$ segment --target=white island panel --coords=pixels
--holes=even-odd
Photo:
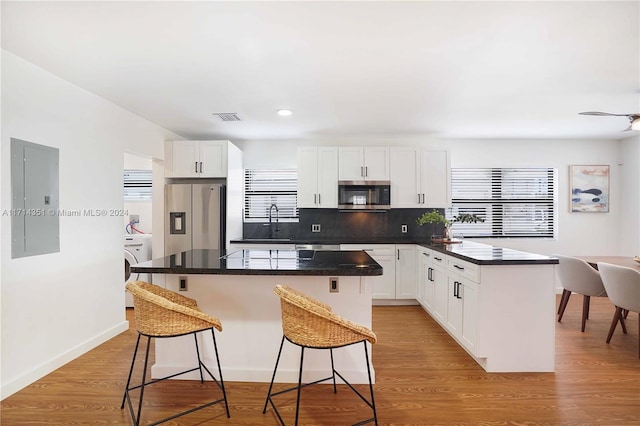
[[[222,332],[216,334],[224,381],[270,382],[282,336],[280,300],[273,290],[277,284],[289,286],[330,305],[337,314],[371,329],[372,319],[372,287],[365,276],[339,276],[339,293],[329,293],[329,276],[231,275],[204,275],[187,275],[188,291],[180,293],[196,300],[203,311],[220,319],[223,328]],[[152,371],[152,377],[161,377],[197,365],[192,335],[178,338],[156,339],[155,348],[156,356]],[[362,343],[334,350],[335,368],[353,384],[368,383],[368,379]],[[305,350],[303,381],[308,382],[330,376],[331,370],[329,350],[310,350]],[[300,348],[285,341],[276,382],[296,383],[299,369]],[[215,365],[210,331],[198,334],[199,343],[205,362],[210,369]],[[166,288],[178,292],[178,275],[168,274],[166,278]],[[199,380],[199,373],[194,372],[177,378]],[[370,358],[372,346],[368,342]],[[375,375],[372,365],[373,380]]]

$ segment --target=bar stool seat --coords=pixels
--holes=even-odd
[[[295,425],[298,425],[298,419],[300,403],[300,391],[304,387],[333,379],[333,391],[337,393],[336,382],[336,375],[356,393],[372,410],[373,417],[356,423],[359,425],[373,422],[377,425],[377,418],[368,352],[367,342],[374,344],[377,340],[375,333],[367,328],[352,322],[334,313],[331,307],[292,288],[286,286],[276,285],[274,292],[280,297],[281,303],[283,336],[264,407],[263,415],[270,403],[280,423],[284,426],[285,424],[274,402],[273,397],[290,391],[297,390]],[[369,383],[370,399],[366,398],[345,379],[334,367],[333,350],[337,348],[353,345],[359,343],[363,344]],[[285,339],[291,343],[301,348],[298,385],[278,392],[272,392],[277,370]],[[305,349],[329,349],[331,357],[331,376],[309,383],[302,384],[302,377],[304,354]]]
[[[121,410],[127,401],[133,422],[137,426],[140,422],[144,392],[146,386],[171,378],[195,371],[200,371],[200,383],[204,382],[203,369],[210,376],[222,393],[222,397],[215,400],[170,416],[154,422],[153,425],[165,422],[224,401],[227,419],[230,417],[229,409],[221,370],[214,329],[221,331],[222,326],[218,318],[203,313],[198,307],[196,301],[177,293],[143,281],[137,281],[126,284],[126,288],[133,296],[135,319],[138,336],[122,402]],[[193,334],[194,338],[198,365],[193,368],[158,379],[146,380],[151,338],[168,338],[181,336]],[[219,381],[201,360],[197,336],[198,332],[211,330],[219,377]],[[147,337],[147,342],[141,384],[131,387],[131,379],[140,342],[142,336]],[[140,388],[140,392],[136,416],[132,401],[130,391]]]

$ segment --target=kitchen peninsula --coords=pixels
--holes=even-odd
[[[332,306],[337,313],[370,328],[374,283],[384,271],[365,251],[316,251],[275,250],[271,249],[236,250],[222,256],[212,251],[190,251],[133,266],[132,271],[166,274],[167,289],[178,290],[180,276],[188,277],[188,296],[195,298],[203,310],[220,318],[225,328],[221,336],[227,347],[222,349],[223,364],[227,366],[229,380],[267,381],[274,361],[269,359],[269,353],[277,354],[277,344],[281,335],[279,302],[273,293],[273,288],[277,283],[292,286]],[[464,240],[461,244],[428,244],[403,241],[394,247],[410,248],[415,254],[415,300],[466,351],[488,372],[553,372],[555,367],[555,268],[558,262],[556,258]],[[175,361],[169,355],[177,349],[164,348],[158,341],[155,369],[165,368]],[[288,371],[281,381],[294,380],[298,360],[295,353],[285,353]],[[366,378],[362,363],[350,364],[354,374],[364,382]],[[329,292],[329,277],[339,277],[338,293]],[[314,359],[313,367],[317,368],[318,378],[327,361]],[[350,357],[346,355],[342,361],[349,363]]]
[[[164,275],[166,288],[178,292],[182,286],[185,296],[195,299],[203,311],[219,318],[224,329],[217,337],[224,378],[233,381],[270,382],[282,335],[280,301],[272,291],[277,284],[287,285],[330,305],[336,313],[366,327],[371,327],[372,287],[366,278],[382,274],[382,267],[364,251],[262,250],[258,249],[222,251],[208,249],[204,250],[190,250],[134,265],[131,271]],[[177,338],[187,340],[179,342],[174,339],[157,339],[156,344],[156,356],[151,375],[159,377],[187,368],[193,363],[190,336]],[[366,365],[361,361],[362,353],[361,348],[347,347],[333,352],[336,365],[352,383],[368,383]],[[310,351],[305,356],[305,380],[313,381],[326,376],[331,365],[328,351]],[[285,344],[276,381],[297,382],[299,348]],[[200,342],[207,363],[213,363],[211,342],[207,338]],[[196,373],[184,378],[199,379]]]

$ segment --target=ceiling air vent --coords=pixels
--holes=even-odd
[[[228,122],[229,121],[242,121],[241,117],[236,113],[213,113],[213,116],[217,117],[222,121]]]

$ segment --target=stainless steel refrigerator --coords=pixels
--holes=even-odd
[[[223,250],[225,242],[225,211],[226,195],[225,186],[221,184],[197,184],[175,183],[177,184],[165,184],[165,256],[193,249],[214,249]]]

